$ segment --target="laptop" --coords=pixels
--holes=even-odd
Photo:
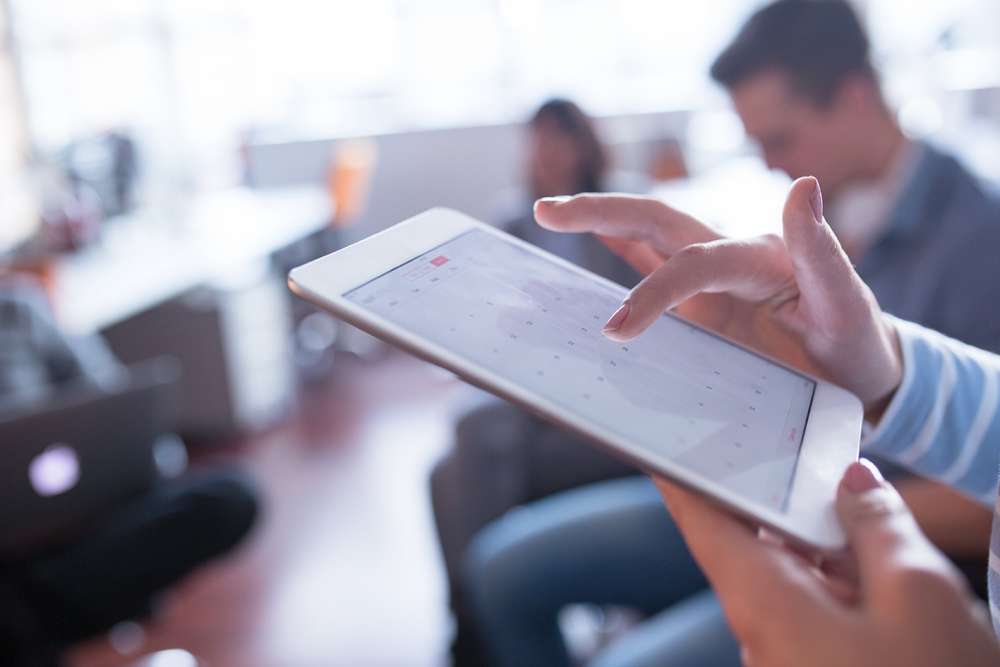
[[[90,385],[64,388],[38,406],[0,417],[0,555],[10,557],[47,547],[72,538],[102,515],[105,510],[151,486],[158,474],[153,454],[154,441],[169,428],[173,396],[180,374],[179,363],[167,356],[128,367],[116,388],[109,391]]]

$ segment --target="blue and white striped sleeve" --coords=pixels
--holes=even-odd
[[[862,452],[877,454],[894,461],[924,476],[939,480],[991,508],[996,504],[1000,451],[1000,356],[974,348],[912,323],[892,318],[898,332],[904,359],[904,378],[880,423],[862,439]]]
[[[1000,465],[1000,420],[998,380],[1000,376],[1000,356],[979,350],[914,324],[892,318],[898,332],[904,359],[904,378],[879,425],[862,440],[862,451],[880,454],[926,476],[943,482],[994,510],[987,581],[990,600],[990,610],[995,632],[1000,637],[1000,525],[1000,498],[996,497]]]

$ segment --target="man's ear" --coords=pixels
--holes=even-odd
[[[858,74],[847,74],[837,86],[829,108],[831,110],[844,110],[856,114],[860,112],[869,113],[874,110],[882,110],[886,107],[877,83],[869,78]]]

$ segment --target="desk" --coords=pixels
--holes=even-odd
[[[194,196],[175,216],[143,210],[108,221],[97,244],[62,259],[55,269],[52,297],[57,321],[68,333],[83,334],[103,329],[195,288],[267,259],[272,252],[322,228],[332,216],[332,205],[325,191],[317,186],[256,191],[240,188]]]
[[[294,395],[294,377],[289,358],[290,296],[282,278],[271,273],[268,260],[271,253],[324,227],[332,213],[331,202],[321,187],[255,191],[242,188],[197,196],[173,216],[146,210],[107,222],[98,243],[63,259],[54,272],[51,292],[56,319],[67,333],[84,334],[101,331],[118,357],[128,363],[168,353],[180,360],[183,368],[183,395],[177,417],[177,428],[186,434],[216,436],[238,429],[266,426],[281,416]]]

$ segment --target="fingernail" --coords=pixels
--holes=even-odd
[[[536,201],[533,206],[533,212],[537,212],[539,205],[544,204],[559,204],[568,201],[573,197],[569,196],[556,196],[554,197],[549,197],[541,198]]]
[[[809,202],[812,208],[815,218],[817,222],[822,222],[823,218],[823,202],[821,190],[818,180],[817,179],[814,191],[810,197]]]
[[[626,319],[630,312],[631,306],[627,301],[614,313],[604,327],[602,331],[604,333],[612,332],[618,330]]]
[[[846,471],[844,477],[844,483],[847,489],[854,493],[862,493],[880,487],[883,480],[884,479],[874,464],[866,459],[860,459],[858,463],[853,463]]]

